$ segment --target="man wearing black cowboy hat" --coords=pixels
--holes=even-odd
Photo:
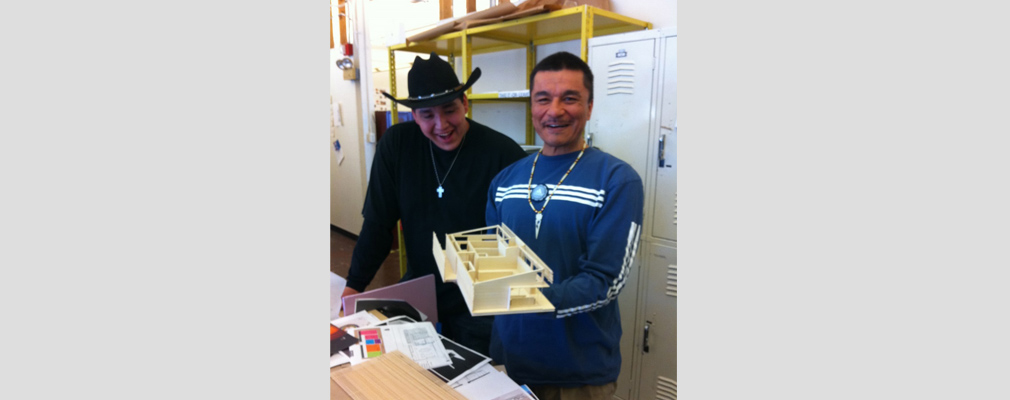
[[[404,281],[430,274],[435,274],[438,315],[443,335],[471,349],[488,354],[492,317],[471,317],[457,285],[442,283],[431,249],[432,231],[442,240],[446,234],[485,226],[485,200],[490,182],[500,170],[527,155],[514,140],[486,126],[465,117],[469,107],[465,92],[481,75],[480,68],[475,69],[465,84],[461,84],[451,66],[433,52],[427,61],[417,56],[408,74],[408,99],[397,99],[383,91],[386,97],[411,109],[414,120],[397,124],[388,129],[377,144],[363,211],[364,222],[353,253],[344,296],[363,291],[388,255],[394,238],[392,233],[397,221],[401,219],[408,263]]]

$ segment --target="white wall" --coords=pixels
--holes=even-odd
[[[340,48],[330,50],[330,93],[334,104],[340,104],[343,126],[332,128],[330,173],[330,224],[358,235],[363,219],[361,215],[372,156],[374,152],[374,125],[367,115],[372,113],[371,107],[362,106],[369,103],[368,92],[372,86],[371,79],[366,79],[370,65],[368,46],[364,44],[369,43],[365,22],[366,0],[349,0],[347,4],[347,38],[354,47],[353,61],[358,69],[358,80],[344,80],[342,71],[336,68],[335,61],[343,56]],[[343,162],[338,162],[332,139],[340,140]],[[334,18],[334,38],[339,38],[339,19]],[[333,16],[337,14],[335,2],[332,6]]]
[[[619,14],[649,22],[653,24],[653,29],[668,28],[677,28],[677,0],[611,0],[611,7],[613,11]]]
[[[339,164],[333,145],[333,140],[330,141],[330,224],[350,232],[357,234],[363,221],[361,214],[365,190],[365,165],[360,122],[359,89],[356,81],[343,80],[343,72],[336,67],[335,62],[343,56],[339,49],[330,49],[330,92],[333,99],[333,105],[339,105],[339,110],[334,111],[340,114],[334,116],[338,124],[342,121],[343,126],[332,127],[332,139],[340,141],[343,160]]]

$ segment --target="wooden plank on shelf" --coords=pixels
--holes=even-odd
[[[463,21],[462,29],[466,29],[503,22],[504,21],[514,20],[534,15],[546,13],[560,9],[560,6],[542,6],[511,13],[500,17],[481,19],[474,19]]]
[[[407,38],[408,42],[415,42],[427,40],[439,40],[444,39],[439,36],[455,30],[462,30],[466,21],[495,18],[516,12],[517,7],[509,3],[468,14],[455,19],[451,19],[451,9],[448,17],[442,17],[443,22],[430,30],[419,33]]]

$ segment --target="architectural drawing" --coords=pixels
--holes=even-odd
[[[549,287],[549,283],[553,283],[553,271],[510,230],[503,224],[461,232],[447,234],[445,238],[446,247],[443,251],[437,236],[433,232],[433,254],[444,282],[457,282],[472,315],[477,316],[555,311],[554,307],[541,293],[540,288]]]

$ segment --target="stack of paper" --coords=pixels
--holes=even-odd
[[[450,385],[460,394],[470,400],[514,400],[521,399],[536,400],[532,393],[517,384],[504,373],[487,364],[468,374],[454,385]]]
[[[352,366],[373,359],[394,351],[400,351],[423,368],[427,369],[440,367],[452,364],[448,354],[432,324],[427,322],[416,322],[418,323],[392,324],[357,328],[355,332],[360,342],[350,348],[351,352],[350,359]]]
[[[331,294],[331,300],[330,304],[331,314],[331,320],[339,318],[339,313],[341,309],[341,296],[346,285],[346,280],[332,272],[330,272]]]
[[[444,337],[440,336],[442,343],[450,357],[451,365],[429,369],[431,372],[446,382],[451,386],[464,379],[465,375],[478,369],[483,365],[488,365],[491,360],[481,354]]]

